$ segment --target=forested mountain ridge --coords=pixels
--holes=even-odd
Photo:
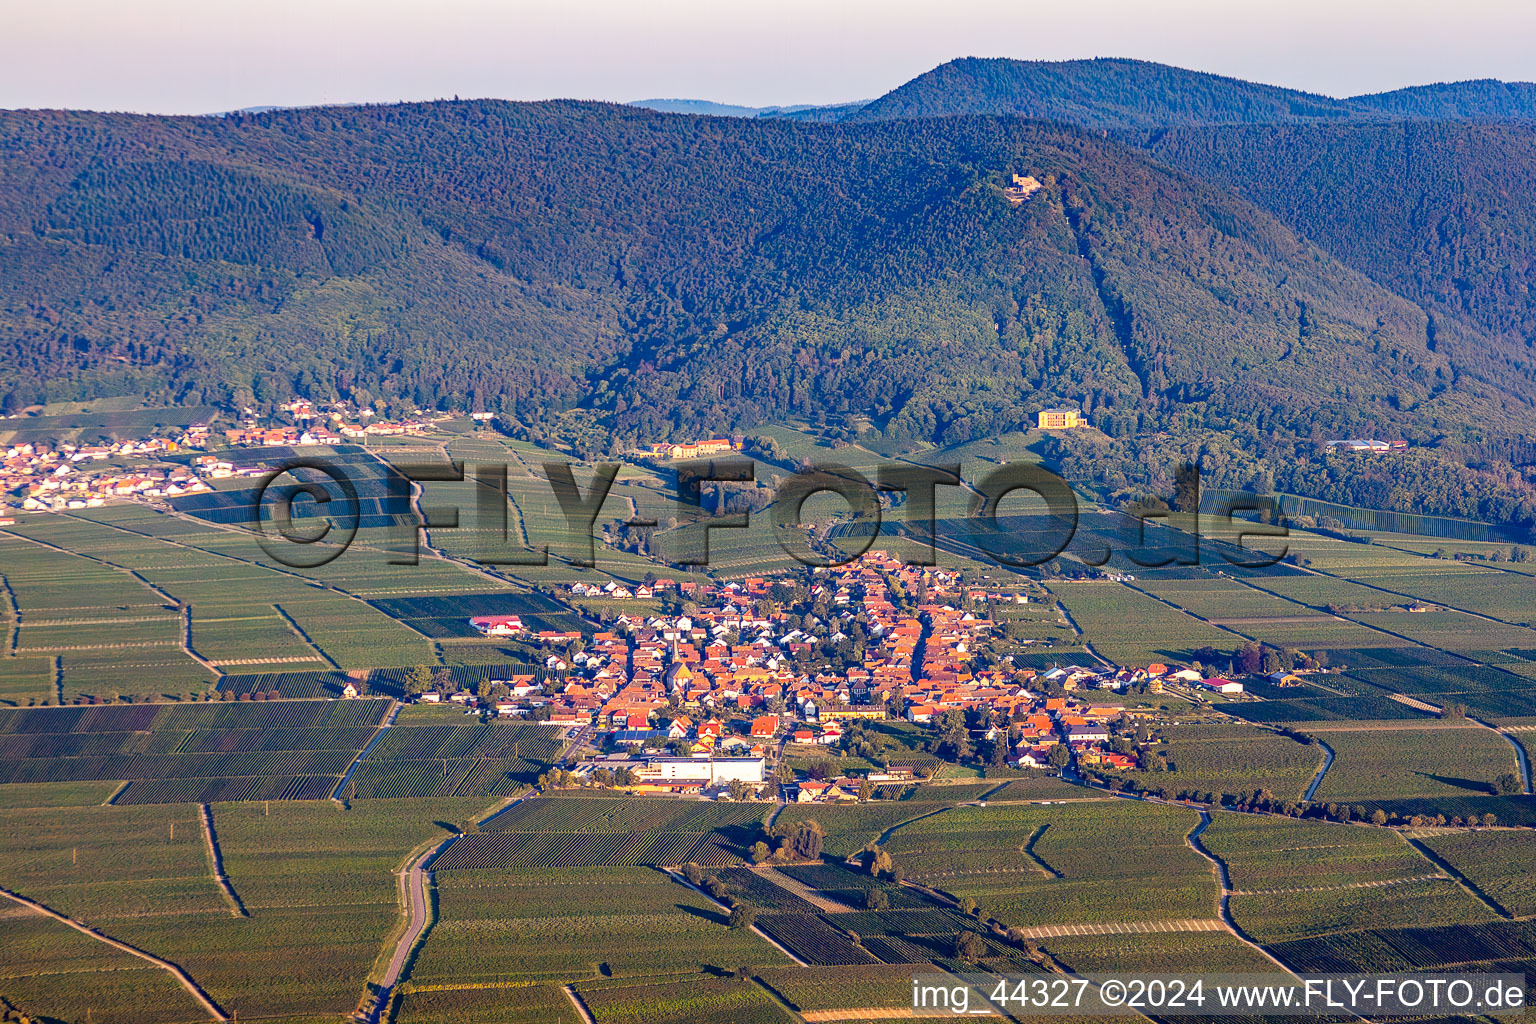
[[[1430,320],[1422,309],[1348,268],[1230,191],[1174,171],[1121,143],[1073,127],[978,116],[849,124],[686,117],[598,103],[474,101],[279,111],[215,119],[60,113],[0,113],[0,393],[9,409],[45,399],[121,394],[229,406],[341,395],[390,412],[413,406],[496,410],[535,433],[596,432],[616,444],[801,419],[847,437],[869,430],[892,442],[954,442],[1025,426],[1043,405],[1077,403],[1112,437],[1216,430],[1246,451],[1232,472],[1255,477],[1324,437],[1382,432],[1424,444],[1475,444],[1528,430],[1536,388],[1519,346],[1484,335],[1450,310]],[[1014,172],[1037,175],[1043,188],[1018,206],[1001,191]]]
[[[967,57],[946,62],[874,100],[841,113],[842,119],[863,121],[982,114],[1007,114],[1061,122],[1110,133],[1137,133],[1173,127],[1255,124],[1309,124],[1380,123],[1409,120],[1536,121],[1536,84],[1483,80],[1431,84],[1374,94],[1337,98],[1145,61],[1119,58],[1049,61]]]
[[[970,57],[950,61],[906,83],[850,114],[848,119],[863,121],[979,114],[1009,114],[1058,121],[1104,131],[1197,124],[1339,121],[1375,116],[1347,101],[1139,60],[1108,58],[1052,62]]]
[[[1411,87],[1388,92],[1350,97],[1351,105],[1368,108],[1405,119],[1496,121],[1512,120],[1527,121],[1536,120],[1536,83],[1482,79]]]
[[[1175,404],[1211,403],[1245,416],[1267,394],[1292,431],[1313,422],[1345,429],[1363,415],[1414,427],[1401,413],[1437,399],[1462,367],[1431,351],[1424,315],[1308,246],[1240,200],[1163,169],[1119,145],[1069,129],[984,117],[832,127],[670,116],[599,104],[480,102],[291,111],[222,119],[160,119],[78,114],[0,119],[13,186],[3,194],[10,385],[56,392],[70,376],[98,388],[115,376],[156,377],[205,401],[258,400],[290,390],[362,389],[371,398],[432,403],[449,396],[533,415],[582,401],[626,434],[736,426],[769,417],[866,412],[892,436],[933,439],[1018,425],[1043,401],[1086,396],[1137,430]],[[1036,173],[1051,185],[1017,209],[996,188],[1014,171]]]
[[[1536,336],[1536,138],[1528,128],[1514,125],[1412,122],[1397,124],[1317,127],[1249,126],[1202,129],[1175,128],[1158,134],[1148,148],[1158,159],[1243,193],[1339,259],[1434,313],[1463,319],[1513,351],[1525,351]]]

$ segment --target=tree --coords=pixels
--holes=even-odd
[[[767,861],[771,855],[771,850],[766,842],[759,840],[753,845],[751,853],[751,859],[754,864],[761,864]]]
[[[729,793],[729,798],[733,801],[739,802],[745,800],[748,794],[748,787],[742,780],[734,779],[730,781],[728,789]]]
[[[866,908],[873,910],[884,910],[889,908],[890,901],[888,895],[883,889],[875,888],[866,889],[865,900]]]
[[[1515,773],[1504,773],[1497,777],[1494,784],[1495,789],[1498,795],[1515,795],[1523,792],[1523,783]]]
[[[703,879],[703,875],[702,870],[698,864],[693,862],[689,862],[683,866],[683,873],[688,882],[695,886],[701,886]]]
[[[1182,513],[1192,513],[1198,511],[1200,500],[1200,476],[1198,466],[1188,463],[1180,465],[1175,472],[1175,486],[1173,504],[1174,509]]]
[[[1053,745],[1047,755],[1047,763],[1056,769],[1063,769],[1070,763],[1070,752],[1066,746],[1062,744]]]
[[[892,860],[889,853],[883,849],[876,847],[869,862],[869,870],[871,875],[877,877],[885,873],[889,873],[892,868]]]
[[[789,848],[792,855],[798,859],[813,860],[820,858],[824,842],[825,832],[822,826],[812,818],[799,822],[790,840]]]
[[[956,933],[954,940],[954,949],[956,958],[969,963],[974,963],[980,960],[986,953],[986,943],[980,936],[970,930],[964,930]]]
[[[755,911],[751,906],[744,903],[737,903],[731,908],[729,918],[729,927],[734,930],[744,930],[752,928],[755,924]]]
[[[1372,824],[1380,826],[1384,826],[1388,820],[1386,812],[1380,808],[1376,808],[1371,814],[1369,819]]]
[[[960,910],[967,915],[971,915],[975,913],[978,905],[972,897],[967,896],[961,899],[959,906]]]
[[[866,776],[865,778],[860,778],[858,788],[858,798],[860,802],[867,802],[873,794],[873,785]]]
[[[407,673],[405,681],[405,692],[410,695],[419,695],[431,689],[433,681],[433,674],[431,668],[426,665],[418,665]]]

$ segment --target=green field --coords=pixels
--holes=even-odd
[[[1201,838],[1209,850],[1228,864],[1232,886],[1231,911],[1242,928],[1263,943],[1350,929],[1479,922],[1490,919],[1492,912],[1398,835],[1388,829],[1226,813],[1218,814]]]
[[[697,975],[706,965],[727,968],[788,963],[782,954],[754,934],[728,929],[723,914],[705,897],[653,869],[603,867],[441,872],[437,877],[438,923],[430,934],[412,976],[420,984],[504,981],[570,981],[607,975],[643,977],[664,974]]]
[[[1096,582],[1092,583],[1052,583],[1052,590],[1065,606],[1087,641],[1103,656],[1119,664],[1142,665],[1157,661],[1186,658],[1193,651],[1206,645],[1230,650],[1243,639],[1118,583]]]
[[[1425,836],[1421,842],[1463,875],[1481,891],[1514,916],[1527,917],[1536,914],[1536,874],[1531,868],[1532,841],[1529,833],[1523,830],[1485,830],[1476,832],[1456,832]]]
[[[1306,728],[1335,750],[1336,759],[1313,798],[1319,801],[1455,796],[1492,792],[1493,781],[1500,775],[1517,770],[1513,750],[1507,741],[1492,731],[1471,725],[1382,722],[1374,723],[1308,723]]]
[[[985,913],[1012,927],[1060,923],[1120,922],[1213,917],[1217,888],[1208,863],[1186,844],[1185,836],[1199,821],[1193,810],[1117,799],[1052,806],[1014,805],[956,808],[912,822],[897,829],[884,846],[911,877],[955,895],[973,897]]]
[[[357,1004],[365,976],[399,914],[393,873],[411,847],[443,831],[437,820],[462,821],[484,805],[484,800],[360,802],[350,811],[330,802],[217,804],[211,809],[230,884],[249,916],[237,916],[212,875],[197,807],[183,804],[142,807],[78,806],[63,810],[37,808],[4,810],[0,884],[186,968],[221,1006],[244,1017],[309,1014],[345,1015]],[[54,1004],[45,999],[27,1004],[50,1009]]]
[[[1300,799],[1323,762],[1322,748],[1309,746],[1288,737],[1254,727],[1198,724],[1173,724],[1162,729],[1166,741],[1154,749],[1165,752],[1170,771],[1131,773],[1145,785],[1161,787],[1174,792],[1186,790],[1239,794],[1263,788],[1283,799]]]

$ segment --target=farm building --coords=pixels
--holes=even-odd
[[[1199,680],[1198,685],[1223,694],[1234,694],[1243,693],[1243,684],[1234,681],[1219,677]]]
[[[469,621],[471,626],[483,635],[494,636],[509,635],[522,632],[524,628],[521,618],[514,615],[490,615],[473,617]]]
[[[701,787],[738,781],[754,785],[763,782],[766,760],[761,757],[728,757],[724,758],[684,757],[654,757],[645,761],[636,771],[640,783],[672,787]]]

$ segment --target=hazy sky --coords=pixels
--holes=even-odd
[[[1339,96],[1464,77],[1536,80],[1536,4],[1526,0],[1219,0],[1105,0],[1047,4],[1036,0],[540,0],[439,0],[433,3],[378,0],[0,0],[0,108],[67,107],[197,114],[254,105],[495,96],[514,99],[691,97],[754,105],[825,102],[873,97],[946,60],[967,55],[1047,59],[1127,55]]]

